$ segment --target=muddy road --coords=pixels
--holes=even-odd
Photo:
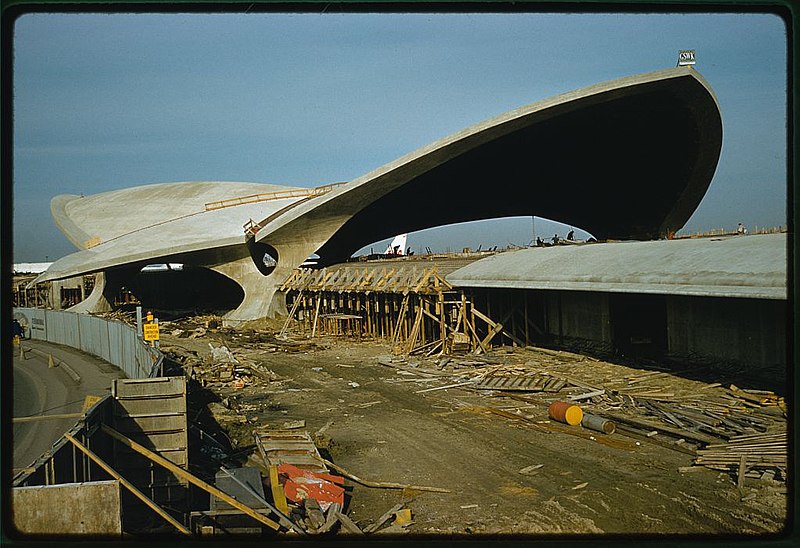
[[[366,480],[445,488],[449,493],[366,487],[348,479],[348,515],[363,528],[400,501],[413,511],[413,524],[389,530],[396,534],[435,536],[464,535],[768,535],[782,532],[787,520],[786,483],[768,478],[746,478],[741,488],[729,473],[695,466],[692,455],[618,433],[608,435],[548,421],[547,405],[565,394],[524,394],[522,399],[498,392],[476,390],[470,386],[445,387],[459,378],[413,358],[391,362],[390,348],[370,341],[319,339],[292,347],[245,342],[230,331],[193,338],[162,336],[162,349],[181,361],[186,372],[221,400],[209,403],[205,411],[223,428],[235,448],[252,445],[252,428],[282,428],[303,421],[323,453],[348,472]],[[252,364],[270,376],[246,376],[244,386],[219,377],[209,356],[209,345],[225,345],[241,363]],[[548,356],[533,349],[502,349],[482,358],[492,364],[514,363],[526,368],[548,363]],[[580,372],[584,379],[597,379],[601,371],[642,373],[625,365],[578,359],[569,372]],[[712,393],[722,389],[697,380],[660,375],[662,385]],[[463,370],[487,365],[466,361]],[[248,464],[259,465],[255,453]]]

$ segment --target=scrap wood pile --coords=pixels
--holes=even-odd
[[[205,352],[183,348],[175,344],[163,345],[161,349],[171,360],[182,368],[187,378],[196,380],[204,386],[229,386],[240,389],[259,381],[264,382],[272,382],[278,380],[278,376],[274,372],[263,365],[261,361],[248,358],[248,354],[239,352],[243,349],[237,348],[232,351],[225,346],[215,347],[212,343],[208,343],[209,351]]]
[[[249,500],[245,509],[275,518],[272,529],[303,535],[322,535],[340,532],[357,535],[376,533],[400,533],[414,523],[409,503],[423,492],[450,493],[443,488],[364,480],[321,456],[309,432],[302,430],[257,428],[251,431],[259,459],[249,459],[246,466],[230,470],[221,467],[217,477],[217,483],[232,488]],[[366,487],[384,489],[399,489],[403,491],[404,502],[397,504],[371,523],[359,525],[347,515],[345,493],[352,490],[352,485],[346,485],[347,479]],[[219,513],[220,502],[212,497],[211,511],[194,512],[202,518],[205,531],[212,534],[228,529],[224,522],[231,517],[226,506]],[[236,477],[256,477],[248,486]],[[225,462],[228,457],[222,456],[218,461]],[[237,485],[232,484],[227,478],[233,479]],[[270,521],[260,520],[268,525]]]
[[[787,437],[785,432],[779,433],[737,436],[731,438],[725,443],[718,443],[710,444],[698,451],[695,463],[709,468],[728,472],[737,471],[746,472],[749,477],[766,477],[786,479],[788,459],[787,446]]]
[[[255,331],[237,332],[231,335],[221,329],[211,328],[218,336],[209,338],[205,331],[199,336],[232,343],[230,348],[224,344],[207,343],[208,351],[195,343],[187,346],[166,338],[162,338],[161,351],[174,363],[182,368],[187,378],[195,379],[204,386],[228,386],[239,389],[262,382],[277,382],[278,376],[265,365],[265,360],[269,355],[279,351],[291,353],[318,350],[322,346],[312,343],[304,343],[277,339],[273,336]]]
[[[534,353],[536,358],[520,363],[508,363],[517,356],[501,356],[497,353],[466,360],[443,358],[425,367],[425,362],[407,362],[401,359],[379,358],[379,364],[395,368],[404,375],[413,375],[419,383],[438,378],[442,384],[421,389],[418,394],[453,388],[473,390],[486,396],[505,397],[544,407],[557,400],[580,406],[586,414],[613,422],[617,433],[663,446],[697,457],[694,464],[714,469],[735,472],[743,453],[754,478],[756,468],[763,470],[770,468],[778,479],[786,478],[786,409],[784,399],[771,391],[740,388],[733,384],[726,387],[719,383],[707,384],[679,376],[688,370],[653,369],[645,372],[567,352],[544,349],[527,349],[525,353]],[[494,409],[495,414],[515,418],[534,419],[533,415],[478,405],[482,409]],[[543,412],[536,418],[546,418]]]
[[[273,329],[259,327],[257,321],[250,322],[256,326],[234,328],[224,327],[222,318],[210,315],[189,317],[180,319],[160,322],[161,332],[175,338],[182,339],[189,339],[208,338],[227,346],[236,352],[244,349],[236,347],[246,347],[250,350],[272,352],[278,351],[293,352],[312,350],[318,347],[315,343],[294,341],[277,335]]]

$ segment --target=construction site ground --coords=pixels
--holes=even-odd
[[[536,348],[498,348],[485,355],[461,354],[439,369],[435,357],[393,356],[389,346],[378,341],[328,337],[311,339],[293,332],[285,343],[274,338],[281,325],[257,325],[237,330],[208,328],[208,323],[164,322],[160,346],[206,396],[190,419],[219,426],[235,451],[253,446],[253,428],[299,428],[310,432],[322,454],[353,475],[365,480],[447,489],[447,493],[368,487],[347,479],[346,513],[362,530],[399,502],[412,510],[413,522],[383,530],[398,535],[761,535],[780,534],[787,525],[787,491],[785,478],[757,473],[739,480],[734,473],[693,465],[694,457],[648,439],[601,433],[548,420],[548,403],[582,392],[580,388],[552,393],[516,392],[517,398],[492,390],[476,390],[470,385],[440,388],[464,382],[487,367],[537,371],[597,386],[654,375],[650,388],[667,387],[671,394],[699,393],[711,397],[728,385],[665,373],[663,368],[651,369]],[[210,350],[224,346],[237,364],[220,364]],[[243,452],[249,466],[262,466],[257,451]],[[769,431],[785,429],[785,418],[776,416]],[[587,411],[592,411],[592,398],[581,402]]]

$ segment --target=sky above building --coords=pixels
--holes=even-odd
[[[307,187],[351,180],[431,142],[509,110],[599,82],[675,66],[679,49],[695,49],[698,69],[714,89],[724,120],[723,146],[718,168],[707,194],[682,233],[735,227],[739,221],[752,228],[787,224],[787,37],[784,21],[775,15],[754,13],[664,14],[345,14],[239,14],[25,14],[16,21],[14,37],[13,208],[14,262],[54,260],[76,250],[54,225],[49,209],[50,198],[59,194],[92,194],[145,184],[199,180],[256,182]],[[440,251],[528,244],[535,236],[565,235],[569,227],[527,217],[425,230],[408,236],[411,249]],[[386,240],[365,248],[383,252]]]

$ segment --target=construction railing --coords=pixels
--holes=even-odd
[[[247,204],[276,200],[291,198],[298,198],[311,197],[325,194],[338,187],[348,183],[344,182],[339,182],[312,188],[302,188],[243,196],[216,201],[209,202],[205,204],[205,210],[208,211]]]

